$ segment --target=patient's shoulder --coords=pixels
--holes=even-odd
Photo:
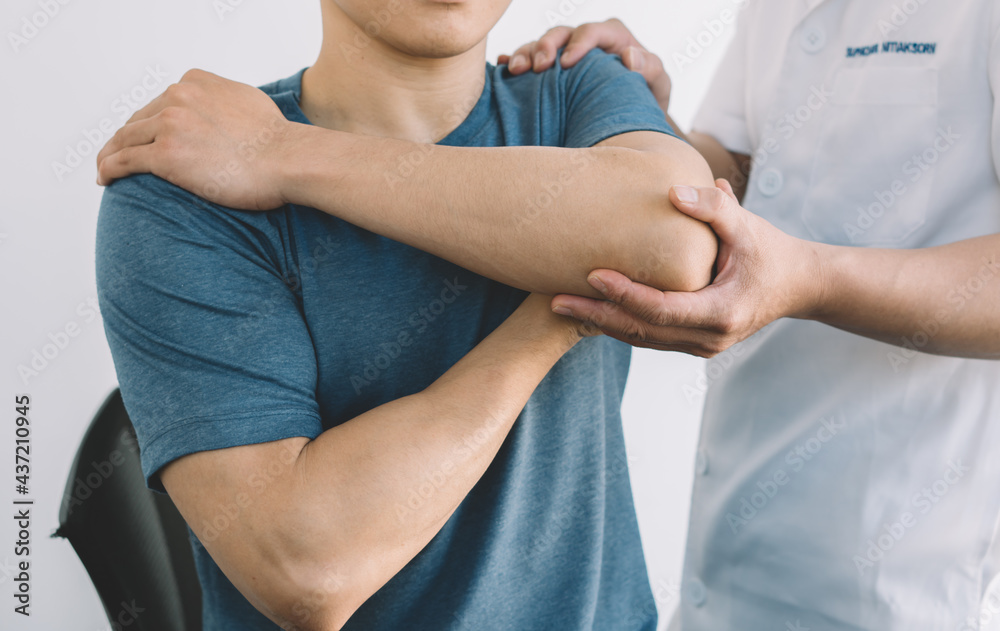
[[[265,213],[235,210],[214,204],[153,175],[133,175],[114,182],[104,191],[97,223],[96,245],[98,269],[113,267],[122,270],[132,267],[160,266],[187,269],[209,261],[227,260],[232,265],[262,265],[273,269],[282,265],[282,210]]]

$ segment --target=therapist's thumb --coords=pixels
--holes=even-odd
[[[712,225],[723,223],[733,218],[740,205],[730,192],[717,187],[693,187],[681,185],[674,185],[670,191],[670,200],[680,211],[696,219]]]

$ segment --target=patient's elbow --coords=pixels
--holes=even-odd
[[[665,291],[696,291],[710,285],[718,252],[718,240],[710,226],[679,211],[669,200],[670,187],[675,183],[693,186],[711,186],[713,182],[711,171],[700,154],[688,145],[678,142],[675,155],[646,161],[650,189],[654,192],[643,212],[644,219],[640,224],[642,231],[637,239],[643,246],[632,255],[639,258],[632,262],[633,269],[639,270],[638,277],[632,275],[631,279]]]
[[[624,272],[632,280],[665,291],[693,292],[708,286],[711,282],[718,249],[717,238],[708,225],[674,211],[673,215],[656,222],[655,228],[643,234],[641,240],[642,246],[633,250],[632,273]]]
[[[351,595],[351,586],[343,575],[334,571],[321,571],[312,563],[295,568],[287,567],[278,573],[282,578],[282,594],[272,594],[272,616],[282,627],[299,631],[339,631],[347,622],[361,603]]]
[[[680,291],[695,291],[705,288],[711,283],[718,252],[718,241],[716,236],[708,225],[687,217],[681,217],[685,225],[679,226],[680,238],[677,243],[676,264],[668,272],[674,276],[665,290]]]

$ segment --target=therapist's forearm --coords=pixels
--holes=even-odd
[[[676,133],[700,153],[709,166],[715,179],[723,179],[728,180],[738,200],[742,201],[746,192],[751,166],[750,156],[729,151],[714,137],[708,134],[694,131],[685,133],[665,110],[666,119]]]
[[[932,248],[909,250],[874,249],[813,244],[818,259],[821,278],[815,279],[820,289],[813,308],[805,316],[851,332],[905,348],[936,354],[976,358],[1000,359],[1000,235],[992,235]]]
[[[738,200],[744,200],[750,173],[750,156],[743,154],[734,153],[725,148],[717,139],[707,134],[691,131],[686,136],[687,140],[699,152],[709,165],[715,178],[729,181]]]
[[[709,282],[716,251],[715,237],[708,227],[678,212],[667,199],[672,183],[711,183],[710,172],[696,152],[679,140],[658,133],[652,137],[665,151],[644,151],[621,146],[599,146],[582,150],[546,147],[460,148],[365,137],[314,128],[298,130],[294,153],[284,167],[287,201],[316,208],[366,229],[434,254],[492,279],[530,291],[598,296],[585,279],[594,268],[612,268],[664,290],[697,290]]]

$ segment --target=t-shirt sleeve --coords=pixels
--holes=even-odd
[[[596,49],[591,51],[571,69],[560,71],[564,73],[566,120],[564,147],[581,148],[590,147],[613,136],[636,131],[654,131],[676,136],[640,73],[629,71],[621,62],[621,58]]]
[[[137,434],[147,486],[163,491],[157,472],[169,462],[191,453],[303,436],[313,438],[323,432],[315,394],[317,367],[315,353],[293,285],[283,272],[281,240],[268,232],[274,226],[262,215],[253,216],[212,205],[151,175],[126,178],[108,188],[102,201],[97,228],[97,282],[100,307],[125,405]]]
[[[693,122],[692,130],[712,136],[730,151],[749,155],[753,153],[747,125],[746,96],[746,87],[748,34],[750,20],[745,10],[739,17],[734,37],[709,87],[702,105]]]

